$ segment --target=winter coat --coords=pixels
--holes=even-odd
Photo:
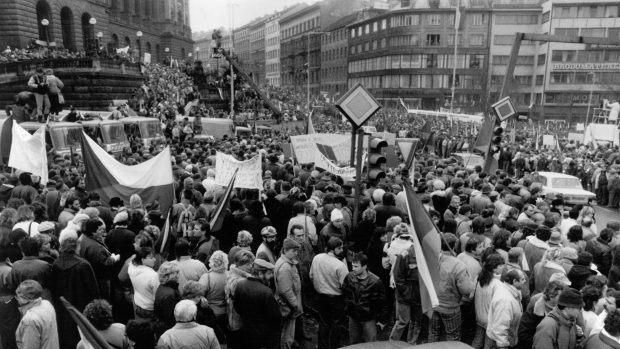
[[[516,246],[523,248],[525,257],[527,261],[529,267],[532,268],[541,261],[544,254],[549,248],[548,244],[534,236],[529,236],[524,240],[520,241]]]
[[[59,337],[57,328],[56,315],[53,305],[48,301],[39,298],[20,308],[23,315],[16,331],[17,348],[32,349],[59,349]]]
[[[604,275],[607,275],[611,267],[612,258],[611,257],[611,248],[608,243],[604,241],[599,237],[597,238],[588,240],[586,244],[586,251],[593,255],[593,263],[597,265],[599,272]]]
[[[28,279],[34,280],[40,283],[43,288],[43,298],[51,300],[51,294],[50,290],[51,280],[51,265],[33,256],[27,256],[13,263],[12,269],[9,278],[12,290],[16,290],[20,283]]]
[[[596,275],[596,272],[587,266],[579,265],[575,264],[570,270],[567,275],[568,279],[571,281],[571,287],[580,290],[584,287],[588,278],[593,275]]]
[[[396,288],[395,297],[396,295],[396,301],[402,304],[415,305],[421,305],[420,290],[420,283],[418,266],[413,247],[412,247],[396,256],[396,260],[392,270]]]
[[[168,349],[184,348],[207,349],[221,349],[213,330],[203,325],[200,325],[195,322],[190,322],[188,323],[178,323],[171,329],[165,332],[160,338],[158,342],[157,348]]]
[[[556,307],[537,326],[533,344],[533,349],[575,349],[577,343],[575,323],[565,318],[561,311]]]
[[[483,287],[478,283],[477,283],[475,295],[474,300],[476,319],[477,324],[481,327],[486,327],[488,323],[489,308],[491,304],[492,299],[496,289],[502,284],[497,278],[493,278],[488,284]]]
[[[248,276],[248,278],[238,282],[234,295],[234,308],[240,316],[243,324],[241,328],[241,341],[245,343],[240,347],[249,348],[274,347],[278,345],[280,340],[280,329],[282,318],[280,310],[273,293],[270,288],[263,284],[260,280],[253,276]]]
[[[488,322],[486,334],[489,338],[495,341],[498,347],[514,346],[517,341],[517,332],[522,314],[521,295],[520,291],[513,286],[503,283],[494,291],[488,314]]]
[[[296,267],[297,261],[288,259],[287,257],[283,255],[276,261],[274,275],[276,290],[275,298],[280,306],[282,316],[286,318],[287,316],[295,314],[302,310],[301,279]]]
[[[384,323],[387,317],[384,311],[385,301],[385,290],[382,282],[377,276],[369,272],[366,278],[361,280],[352,272],[347,275],[344,281],[342,289],[345,303],[345,314],[357,321],[364,321],[377,320]]]
[[[242,320],[239,314],[236,309],[235,304],[235,298],[236,288],[239,282],[246,279],[249,275],[248,273],[244,271],[233,266],[231,266],[228,275],[228,279],[226,283],[225,288],[226,299],[228,307],[227,313],[228,319],[228,324],[230,331],[238,331],[242,326]]]
[[[605,330],[600,333],[589,337],[585,345],[585,349],[620,349],[620,343],[615,339],[610,336]]]
[[[438,292],[439,305],[435,310],[440,313],[447,314],[453,314],[460,310],[460,302],[463,296],[468,297],[474,292],[475,286],[471,279],[464,263],[457,258],[444,253],[440,256],[439,264],[440,268]]]
[[[520,348],[528,349],[532,348],[533,342],[533,335],[538,325],[543,319],[548,311],[553,309],[547,309],[545,301],[542,292],[531,297],[530,301],[522,315],[518,330],[518,343]]]
[[[60,344],[62,348],[75,348],[80,339],[80,337],[76,327],[74,321],[61,303],[60,298],[62,296],[80,311],[84,310],[85,306],[93,300],[100,297],[97,281],[93,270],[90,264],[84,259],[73,253],[61,253],[52,266],[52,284],[51,288],[54,306],[57,311],[57,315]]]
[[[155,316],[158,321],[158,330],[162,333],[171,328],[177,323],[174,316],[174,308],[181,298],[178,288],[180,287],[177,281],[170,281],[165,284],[160,284],[155,293],[154,310]]]
[[[92,238],[85,235],[82,235],[79,252],[80,256],[87,260],[91,265],[95,273],[95,275],[99,281],[111,279],[111,275],[113,268],[111,268],[112,264],[111,260],[109,258],[111,254],[105,245]]]

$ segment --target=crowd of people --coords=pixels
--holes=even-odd
[[[63,305],[61,296],[82,312],[103,339],[113,348],[338,348],[347,344],[385,340],[430,343],[447,340],[462,341],[476,348],[592,349],[620,347],[620,220],[598,225],[593,207],[588,204],[568,206],[561,195],[543,193],[538,171],[551,171],[577,175],[584,187],[596,191],[598,204],[617,208],[620,203],[620,158],[617,147],[565,144],[562,150],[536,147],[535,137],[526,134],[518,144],[505,143],[499,155],[499,169],[488,174],[451,155],[473,143],[471,132],[452,131],[448,120],[427,120],[435,133],[409,170],[402,162],[379,181],[364,180],[358,193],[350,183],[309,163],[299,164],[284,155],[284,145],[303,130],[288,130],[265,135],[209,140],[176,137],[165,131],[173,158],[176,197],[168,219],[157,202],[143,202],[139,195],[102,202],[99,194],[85,188],[85,170],[80,156],[51,155],[49,182],[42,186],[38,177],[5,169],[0,178],[0,348],[86,348],[90,346]],[[163,120],[193,99],[194,86],[186,75],[163,65],[146,66],[147,80],[137,97],[144,109]],[[425,300],[411,221],[428,214],[440,233],[439,275],[435,288],[438,304],[430,315],[421,313]],[[226,190],[215,182],[216,152],[224,152],[239,160],[262,156],[263,190],[237,189],[224,207],[222,224],[212,225]],[[391,109],[376,117],[375,125],[395,125],[409,136],[422,136],[420,120]],[[121,161],[135,165],[157,154],[161,149],[144,147],[135,139]],[[318,132],[345,133],[348,125],[317,110],[313,122]],[[408,212],[405,187],[411,184],[427,212]],[[355,198],[359,198],[359,215],[353,215]],[[301,95],[281,95],[290,102]],[[283,92],[270,90],[271,99]]]
[[[49,49],[46,47],[34,44],[31,44],[22,49],[18,48],[12,48],[8,45],[0,54],[0,63],[11,62],[28,61],[50,59],[69,59],[82,58],[86,56],[85,51],[72,51],[65,49]]]

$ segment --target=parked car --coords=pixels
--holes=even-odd
[[[542,194],[554,193],[561,194],[565,204],[571,205],[584,204],[596,205],[596,195],[589,191],[583,189],[580,179],[574,176],[553,172],[538,172],[534,174],[534,182],[540,182],[543,186]]]

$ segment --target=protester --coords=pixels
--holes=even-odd
[[[48,301],[42,298],[43,290],[41,286],[37,281],[31,280],[25,280],[18,285],[16,292],[16,296],[22,316],[15,334],[18,349],[19,348],[56,349],[60,349],[56,317],[56,313],[52,304]]]
[[[174,316],[177,323],[173,328],[163,333],[158,342],[158,347],[168,349],[180,348],[185,347],[189,348],[210,349],[219,349],[220,347],[214,332],[211,328],[196,323],[197,307],[195,303],[189,300],[182,300],[175,305],[174,312]]]

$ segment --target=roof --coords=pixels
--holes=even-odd
[[[75,128],[80,128],[83,126],[82,125],[78,123],[68,122],[51,122],[48,124],[50,128],[64,127]],[[25,129],[39,129],[40,127],[46,125],[38,122],[28,121],[20,124],[21,127]]]
[[[358,17],[358,12],[356,12],[341,18],[341,19],[326,27],[323,31],[328,32],[335,31],[333,30],[339,29],[348,25],[356,21]]]
[[[536,172],[540,175],[550,178],[569,178],[578,179],[577,177],[561,173],[553,172]]]

